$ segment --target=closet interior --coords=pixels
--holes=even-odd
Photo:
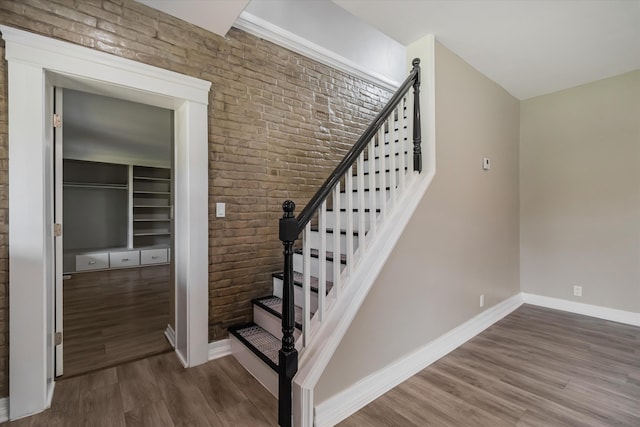
[[[63,260],[64,375],[81,373],[170,349],[164,335],[170,320],[173,226],[173,185],[172,162],[173,140],[173,111],[161,108],[64,88],[62,92],[62,160],[62,198]]]

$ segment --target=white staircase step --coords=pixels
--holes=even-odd
[[[388,201],[390,197],[390,193],[388,190],[382,191],[379,189],[375,189],[375,204],[374,208],[379,210],[381,203],[381,199],[383,193]],[[364,208],[369,209],[372,207],[370,197],[370,190],[364,190]],[[361,209],[359,198],[357,192],[353,190],[353,194],[351,196],[353,199],[353,209]],[[345,207],[347,206],[346,202],[347,196],[346,192],[340,192],[340,206]]]
[[[319,277],[320,260],[318,254],[318,250],[312,248],[310,257],[311,267],[311,276]],[[327,280],[333,282],[333,274],[334,260],[333,253],[329,250],[327,253],[325,267]],[[293,256],[294,266],[294,271],[303,272],[303,257],[302,250],[296,249]],[[346,262],[341,256],[341,265],[340,272],[346,266]],[[328,250],[333,248],[328,245],[327,245]]]
[[[339,238],[340,242],[341,252],[346,251],[346,231],[341,229],[340,233],[335,233],[333,229],[327,227],[326,232],[326,242],[327,248],[333,248],[334,243],[334,239]],[[310,246],[313,248],[320,248],[320,233],[317,228],[312,227],[310,235]],[[353,239],[354,243],[354,251],[358,246],[358,239],[359,231],[355,229],[355,222],[354,225]]]
[[[302,287],[302,282],[303,278],[302,274],[298,272],[294,272],[294,304],[300,308],[302,306],[304,298]],[[316,312],[318,305],[318,278],[311,276],[310,308],[311,312]],[[272,274],[273,286],[273,295],[282,298],[283,296],[283,277],[282,272]],[[333,286],[333,282],[326,282],[326,291],[329,292]]]
[[[327,228],[335,229],[336,216],[335,211],[328,209],[326,219]],[[346,209],[341,209],[339,213],[340,224],[340,228],[345,228],[348,215]],[[358,231],[359,223],[359,209],[353,209],[351,216],[354,222],[354,231]],[[370,218],[370,214],[369,209],[365,209],[365,222],[366,230],[370,229],[369,228]],[[376,209],[376,217],[380,214],[380,209]]]
[[[376,171],[374,175],[375,187],[376,188],[380,187],[381,183],[381,175],[379,171]],[[364,175],[364,188],[369,190],[370,186],[369,179],[369,174],[367,171]],[[391,174],[388,170],[384,172],[385,182],[385,186],[389,186],[391,178]],[[399,179],[400,172],[398,168],[396,168],[395,177],[397,183]],[[354,188],[358,186],[356,175],[353,176]],[[409,168],[405,167],[405,172]]]
[[[269,296],[252,300],[253,306],[253,313],[254,323],[262,328],[280,340],[282,339],[282,299],[274,296]],[[294,337],[296,340],[296,348],[301,351],[302,345],[302,341],[297,341],[301,334],[302,324],[302,308],[295,306],[295,320]]]
[[[281,341],[261,327],[253,324],[237,327],[229,328],[230,335],[229,336],[232,354],[245,369],[253,376],[273,395],[278,398],[278,353],[281,346]]]
[[[370,160],[364,160],[364,172],[366,173],[370,172],[370,168],[371,164]],[[409,152],[405,152],[405,165],[411,165],[413,164],[408,162],[411,160],[412,162],[412,157]],[[377,155],[375,158],[375,171],[380,170],[380,160]],[[390,159],[387,154],[385,157],[385,169],[389,168],[390,163]],[[396,153],[396,165],[399,165],[399,153]]]

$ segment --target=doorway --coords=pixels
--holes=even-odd
[[[173,109],[175,124],[175,213],[175,345],[176,353],[185,366],[194,366],[207,361],[208,355],[208,227],[208,168],[207,107],[210,82],[168,71],[65,42],[0,25],[8,68],[9,188],[9,355],[10,419],[17,418],[42,411],[50,405],[55,385],[53,356],[55,347],[54,320],[54,274],[53,159],[53,128],[51,124],[53,101],[46,96],[52,87],[65,87]]]
[[[62,225],[56,244],[56,259],[63,258],[56,265],[56,308],[56,330],[62,332],[62,339],[56,342],[56,376],[69,377],[171,350],[171,346],[165,335],[166,329],[173,329],[174,282],[172,263],[173,223],[173,110],[71,89],[54,88],[55,106],[55,222]]]

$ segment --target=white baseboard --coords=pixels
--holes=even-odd
[[[9,397],[3,397],[5,398],[0,398],[0,423],[2,423],[8,421],[9,417]]]
[[[522,298],[524,303],[559,310],[565,311],[577,314],[585,315],[597,318],[636,326],[640,326],[640,313],[637,313],[593,305],[576,302],[563,299],[549,297],[526,293],[522,293]]]
[[[226,356],[232,354],[231,349],[231,344],[228,338],[209,343],[208,360],[212,360]]]
[[[316,406],[315,411],[315,425],[319,427],[332,426],[343,420],[385,393],[455,349],[516,309],[523,304],[521,295],[517,294],[479,314],[466,322],[432,341],[425,346],[361,380],[328,400]]]
[[[167,327],[165,331],[165,336],[173,348],[175,348],[175,334],[174,330],[171,325],[167,325]]]

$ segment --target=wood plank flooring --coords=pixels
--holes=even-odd
[[[64,336],[63,359],[64,375],[68,377],[171,350],[171,346],[163,335],[169,321],[169,283],[170,265],[160,265],[147,267],[93,272],[76,273],[63,282],[63,328]]]
[[[473,339],[368,405],[341,423],[341,427],[395,426],[640,426],[640,328],[528,305],[524,305]]]
[[[462,346],[381,397],[341,423],[342,427],[441,426],[555,426],[640,426],[640,328],[542,308],[525,305]],[[277,401],[230,356],[188,369],[183,369],[173,352],[152,357],[57,382],[52,408],[41,414],[8,423],[6,427],[65,426],[127,427],[138,426],[277,426]]]
[[[159,355],[83,375],[57,381],[51,408],[40,414],[2,424],[3,427],[138,427],[211,426],[238,427],[265,427],[277,425],[277,402],[231,355],[190,369],[184,369],[173,352]]]

